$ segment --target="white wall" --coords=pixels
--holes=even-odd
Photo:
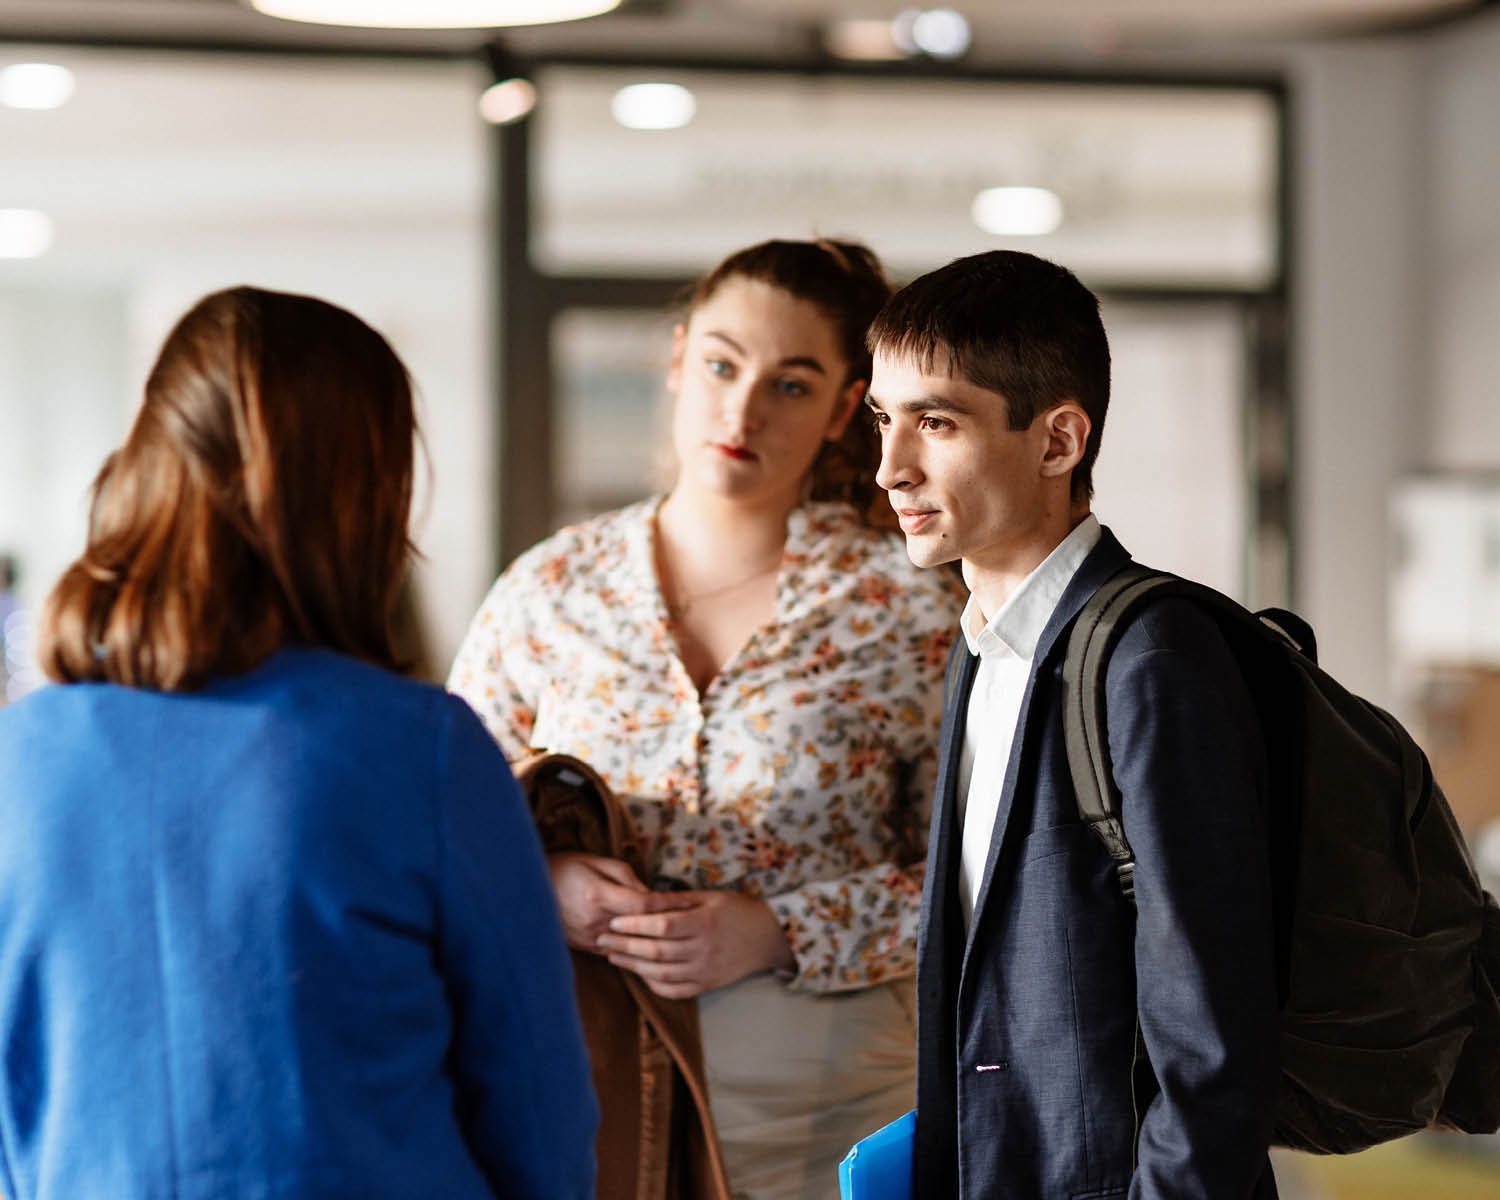
[[[126,295],[119,288],[33,286],[0,288],[0,552],[14,554],[20,565],[19,595],[23,609],[37,606],[58,575],[83,547],[87,527],[88,489],[105,456],[119,444],[135,403],[126,386]]]
[[[1431,176],[1428,252],[1431,271],[1424,310],[1428,313],[1430,423],[1427,441],[1428,467],[1500,469],[1500,13],[1494,13],[1438,40],[1426,65],[1429,89],[1427,155]]]
[[[1244,600],[1246,591],[1244,441],[1241,415],[1243,347],[1242,321],[1232,305],[1172,305],[1118,302],[1104,304],[1103,316],[1111,347],[1111,399],[1095,475],[1094,509],[1137,560],[1194,578]]]
[[[1425,341],[1423,155],[1425,137],[1424,49],[1409,41],[1371,41],[1318,47],[1293,56],[1295,162],[1297,171],[1293,365],[1297,386],[1295,489],[1295,604],[1318,631],[1322,661],[1356,693],[1390,703],[1387,651],[1388,496],[1398,475],[1419,465],[1424,455],[1421,412],[1429,386],[1422,376],[1422,349]]]
[[[1399,709],[1408,698],[1397,694],[1390,649],[1388,572],[1392,557],[1390,499],[1397,479],[1418,470],[1500,470],[1500,61],[1500,12],[1425,34],[1312,45],[1288,52],[1286,61],[1293,88],[1298,185],[1295,372],[1297,380],[1297,603],[1319,632],[1323,659],[1353,690]]]

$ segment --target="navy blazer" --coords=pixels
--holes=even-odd
[[[1265,763],[1258,719],[1229,649],[1210,617],[1181,597],[1156,600],[1127,627],[1106,669],[1107,730],[1126,832],[1136,854],[1135,909],[1121,893],[1111,857],[1079,816],[1065,754],[1060,692],[1065,635],[1082,604],[1130,558],[1107,529],[1064,593],[1038,644],[1011,753],[977,905],[966,931],[957,894],[960,833],[954,794],[967,705],[978,662],[960,641],[959,680],[945,712],[919,938],[916,1193],[920,1197],[1015,1198],[1275,1197],[1267,1151],[1277,1079],[1278,1007],[1275,987]]]

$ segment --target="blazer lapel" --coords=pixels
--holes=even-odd
[[[1059,639],[1087,601],[1101,585],[1130,561],[1129,555],[1107,527],[1102,527],[1100,539],[1073,576],[1039,638],[1021,707],[1021,715],[1011,749],[981,885],[967,934],[963,958],[966,967],[991,887],[995,869],[1009,834],[1022,753],[1037,731],[1053,714],[1033,710],[1032,698],[1037,680]]]
[[[969,696],[977,670],[978,658],[969,652],[961,635],[953,647],[945,683],[946,691],[924,885],[923,926],[923,955],[941,950],[958,929],[959,912],[955,888],[953,848],[956,832],[956,786]]]

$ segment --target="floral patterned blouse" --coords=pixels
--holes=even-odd
[[[656,498],[557,532],[518,558],[496,582],[464,638],[448,685],[474,707],[510,758],[536,747],[575,755],[599,771],[629,810],[655,887],[734,888],[768,902],[786,931],[798,965],[790,986],[828,993],[913,974],[922,871],[935,771],[945,665],[964,597],[961,583],[946,570],[919,570],[910,563],[899,536],[868,529],[847,504],[811,503],[792,511],[776,592],[774,619],[753,634],[700,695],[679,657],[654,565]]]

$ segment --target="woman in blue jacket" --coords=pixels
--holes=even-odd
[[[407,372],[383,339],[351,314],[315,299],[239,287],[201,300],[168,336],[130,435],[97,477],[87,547],[54,588],[42,617],[40,660],[58,683],[0,713],[0,1188],[6,1199],[549,1197],[591,1196],[596,1112],[560,926],[537,837],[497,747],[463,702],[397,675],[391,611],[407,561],[415,427]]]

